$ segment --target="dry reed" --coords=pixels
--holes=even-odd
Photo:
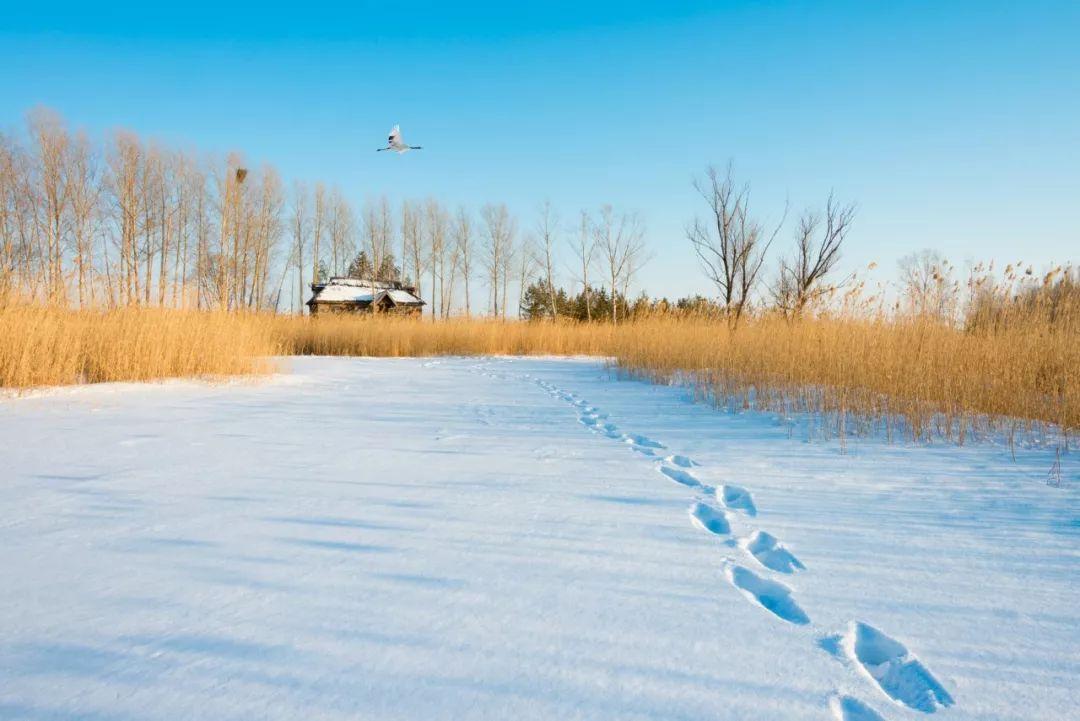
[[[988,427],[1015,427],[1016,423],[1046,422],[1072,433],[1080,424],[1080,337],[1072,325],[1046,321],[996,324],[992,329],[962,329],[929,319],[807,319],[792,321],[770,317],[750,319],[734,332],[718,320],[660,316],[623,324],[536,323],[454,320],[436,323],[389,318],[305,317],[128,309],[98,312],[16,305],[0,307],[0,388],[93,382],[254,373],[267,370],[265,358],[276,354],[386,356],[479,355],[587,355],[611,358],[620,371],[662,383],[685,382],[713,401],[787,413],[802,411],[829,415],[840,424],[849,419],[882,423],[890,434],[920,438],[939,435],[962,442],[969,433]]]
[[[113,381],[137,381],[178,377],[200,377],[260,373],[271,368],[266,358],[280,351],[258,317],[223,313],[204,313],[131,308],[112,311],[72,311],[54,307],[0,304],[0,389]]]

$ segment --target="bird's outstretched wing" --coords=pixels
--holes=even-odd
[[[401,142],[401,134],[399,125],[395,125],[390,131],[388,141],[388,145],[394,145]]]

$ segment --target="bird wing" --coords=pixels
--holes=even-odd
[[[388,141],[389,145],[393,145],[401,142],[401,136],[400,127],[396,124],[390,131]]]

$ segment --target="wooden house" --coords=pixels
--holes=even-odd
[[[313,283],[311,287],[313,294],[307,305],[312,316],[322,313],[385,313],[408,316],[419,316],[425,303],[417,294],[414,287],[404,285],[397,281],[388,281],[339,277],[331,277],[327,283]]]

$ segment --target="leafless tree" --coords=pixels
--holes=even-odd
[[[504,204],[488,204],[483,207],[481,214],[484,225],[483,233],[484,247],[484,264],[488,272],[489,286],[491,297],[491,311],[493,316],[500,316],[500,290],[503,298],[501,313],[505,318],[506,293],[507,279],[513,253],[513,244],[516,233],[516,223]]]
[[[445,310],[447,271],[447,230],[448,220],[446,211],[438,201],[431,197],[425,204],[425,239],[431,282],[431,306],[432,320],[435,321]]]
[[[371,269],[370,278],[372,295],[375,295],[375,280],[389,280],[379,277],[383,269],[385,262],[392,251],[393,235],[393,225],[389,201],[383,196],[378,202],[370,199],[365,203],[364,222],[364,230],[366,249],[370,256]]]
[[[70,138],[62,120],[56,113],[44,108],[39,108],[31,112],[29,119],[30,129],[36,143],[38,180],[40,204],[39,209],[39,223],[46,246],[45,267],[46,288],[49,299],[54,302],[64,302],[63,263],[67,211],[70,200],[69,168]]]
[[[466,318],[471,317],[470,298],[470,280],[472,267],[473,235],[471,218],[464,207],[459,207],[455,220],[453,231],[453,237],[454,243],[461,268],[464,287],[464,306]]]
[[[569,241],[577,260],[577,267],[576,272],[580,273],[577,279],[582,283],[586,304],[586,314],[587,320],[591,321],[591,288],[589,282],[589,272],[592,267],[596,250],[596,244],[591,229],[592,223],[587,212],[582,210],[580,214],[580,222],[577,236]]]
[[[517,273],[518,285],[518,318],[522,317],[521,302],[524,298],[529,281],[542,265],[542,259],[543,250],[538,239],[530,235],[526,235],[521,242],[521,247],[517,249],[518,261]]]
[[[316,183],[314,190],[313,203],[312,230],[312,282],[317,285],[320,281],[320,264],[322,260],[320,243],[326,228],[327,204],[325,186],[321,183]]]
[[[761,225],[751,216],[749,208],[749,185],[736,185],[732,163],[728,164],[725,174],[721,175],[714,166],[707,168],[705,181],[695,180],[694,187],[707,202],[712,218],[706,223],[696,218],[688,228],[687,234],[706,275],[717,287],[731,327],[737,326],[755,289],[766,254],[783,225],[783,218],[767,238]]]
[[[108,160],[109,168],[109,189],[113,200],[118,232],[118,302],[122,304],[132,304],[138,301],[138,286],[137,238],[142,212],[142,194],[139,189],[142,172],[143,148],[137,137],[128,132],[118,132],[115,137]]]
[[[96,157],[85,133],[78,133],[72,145],[70,159],[69,178],[72,228],[74,239],[78,303],[82,308],[93,304],[93,237],[99,218],[100,196],[100,175]]]
[[[624,296],[634,275],[645,261],[644,229],[637,215],[624,213],[617,216],[610,205],[605,205],[600,210],[593,228],[594,241],[604,262],[612,296],[612,322],[617,324],[618,316],[617,294],[622,292]]]
[[[402,264],[404,268],[409,261],[412,265],[412,274],[411,279],[415,286],[418,294],[422,294],[422,277],[426,267],[425,260],[422,213],[422,208],[407,200],[401,203],[401,226],[403,255]]]
[[[331,189],[328,207],[327,229],[331,248],[331,274],[342,275],[355,253],[355,240],[356,222],[354,213],[351,205],[338,188]]]
[[[901,292],[910,314],[946,321],[951,319],[957,310],[959,290],[953,276],[953,266],[938,252],[929,248],[903,257],[899,262]]]
[[[554,279],[554,249],[559,221],[556,213],[552,207],[550,201],[545,201],[540,207],[540,213],[537,228],[537,240],[536,247],[537,259],[543,270],[548,294],[549,308],[552,319],[557,318],[558,312]]]
[[[777,307],[786,315],[800,317],[807,307],[826,296],[845,283],[847,278],[833,284],[827,281],[840,259],[841,249],[855,216],[854,204],[840,205],[830,193],[823,214],[808,209],[801,217],[797,228],[795,249],[792,259],[782,258],[779,263],[778,276],[772,292]]]
[[[297,273],[297,312],[302,314],[305,292],[303,279],[304,273],[304,249],[307,245],[311,230],[311,220],[309,216],[310,195],[306,186],[298,181],[293,184],[292,214],[290,227],[292,234],[293,258],[295,262]]]

